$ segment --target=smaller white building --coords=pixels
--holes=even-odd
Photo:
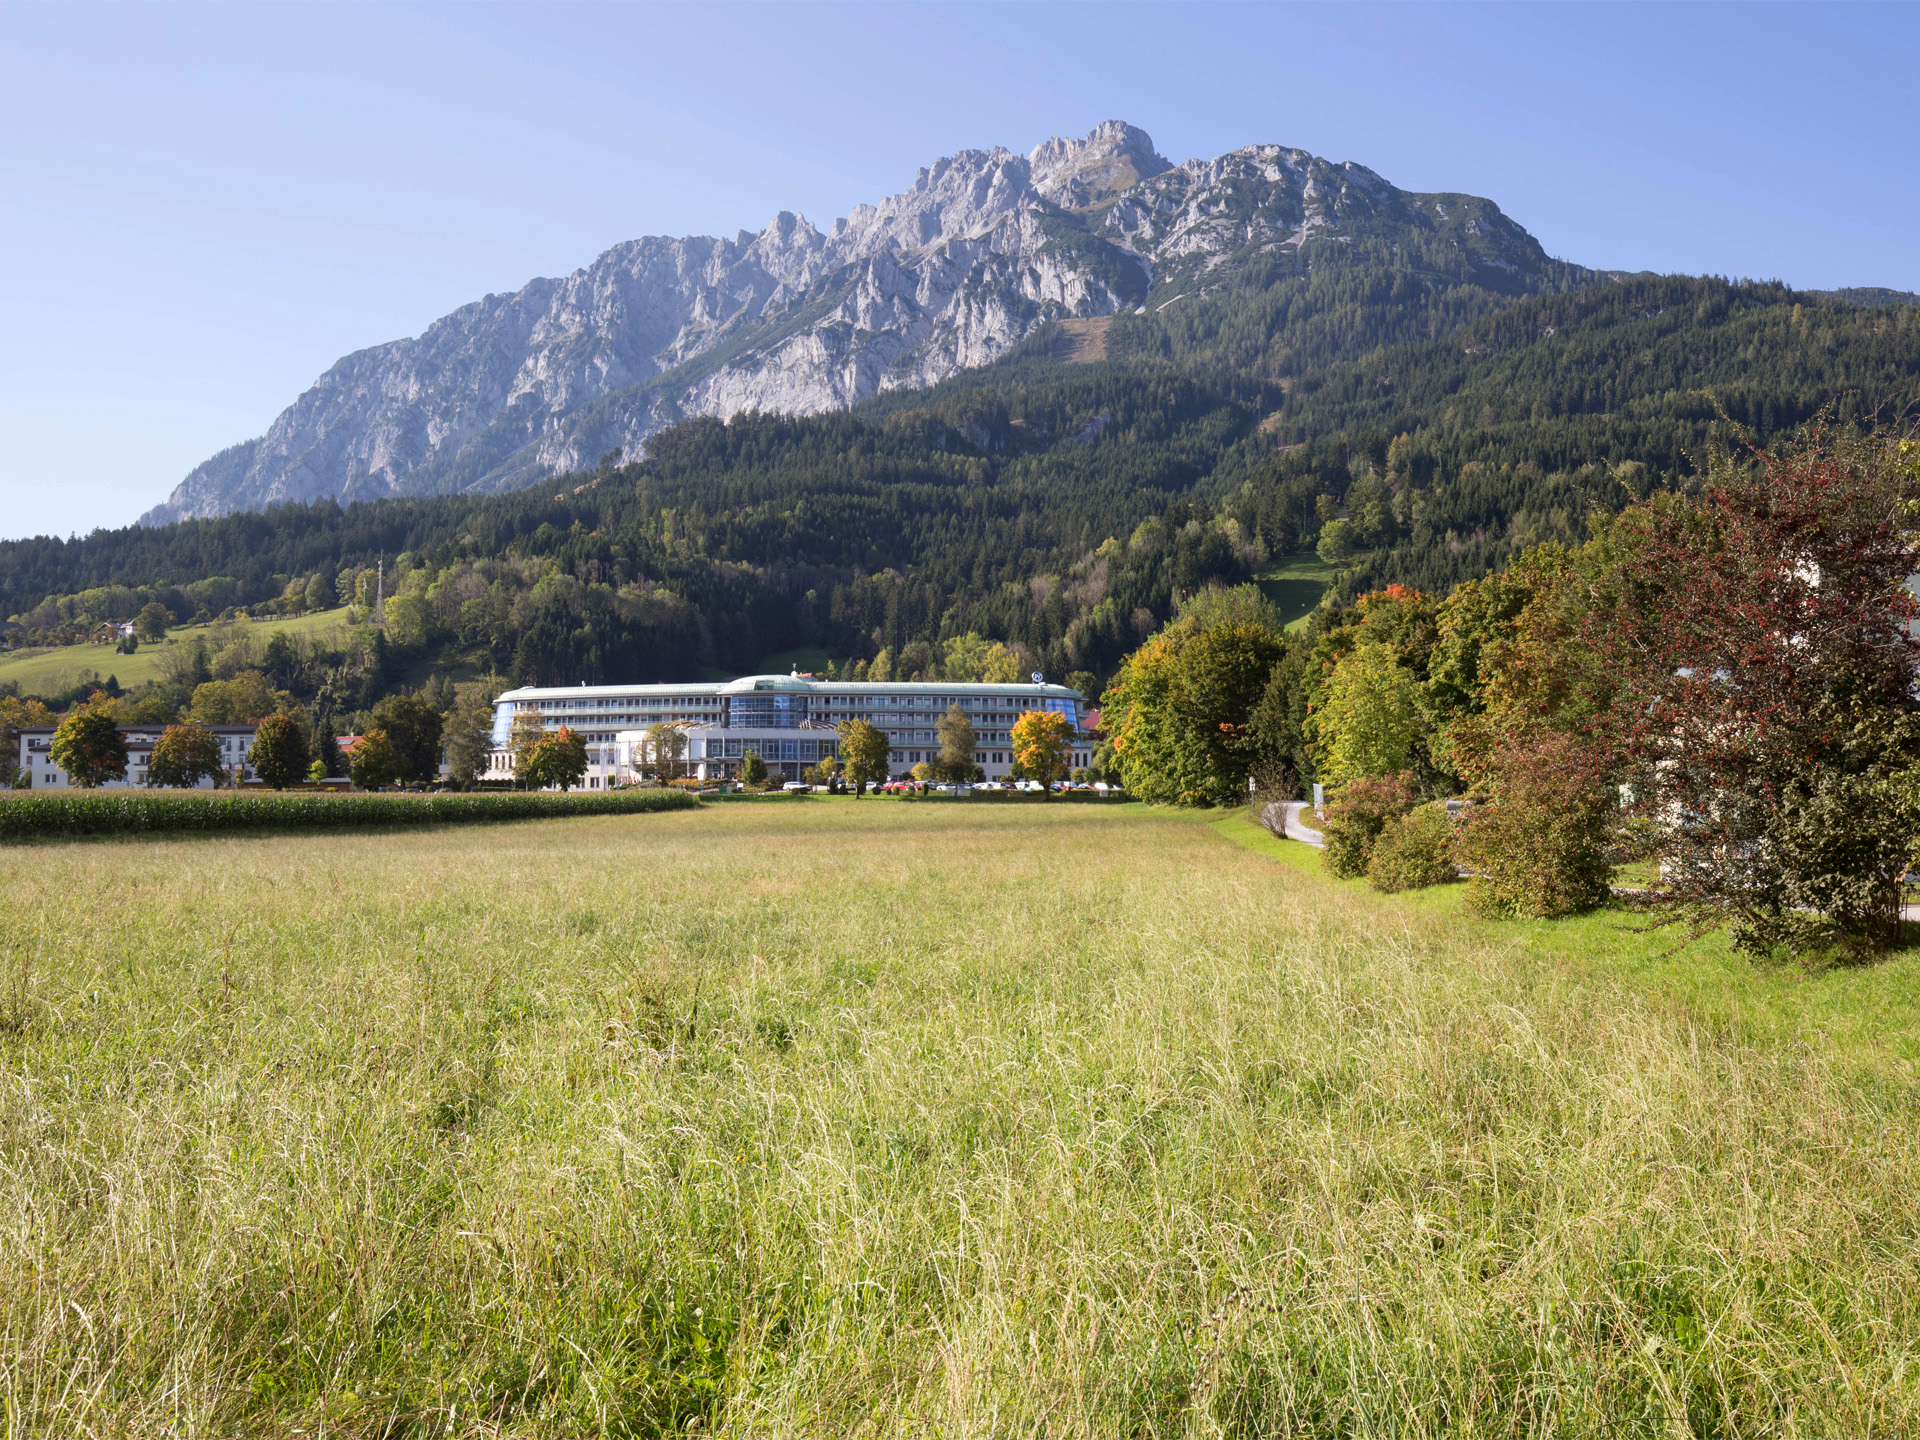
[[[72,788],[70,778],[51,758],[50,749],[55,731],[54,727],[30,727],[20,730],[19,765],[33,789]],[[163,725],[118,726],[128,752],[128,767],[125,779],[107,782],[99,788],[128,788],[146,785],[152,750],[167,727]],[[258,726],[248,724],[204,726],[215,737],[227,775],[244,783],[258,779],[247,760]],[[204,779],[197,788],[214,789],[214,781]]]

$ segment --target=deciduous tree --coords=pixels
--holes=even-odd
[[[190,718],[203,725],[217,725],[254,723],[275,712],[281,705],[290,701],[290,697],[276,693],[264,673],[257,670],[244,670],[225,680],[212,680],[199,685],[194,689],[189,711]]]
[[[1366,641],[1340,658],[1327,685],[1324,701],[1311,718],[1323,779],[1336,783],[1409,771],[1422,734],[1417,681],[1386,644]]]
[[[204,726],[188,721],[167,726],[156,743],[149,759],[147,782],[150,786],[182,787],[193,788],[208,778],[217,782],[224,776],[224,766],[217,738]]]
[[[383,729],[371,727],[356,740],[348,755],[349,775],[354,785],[362,789],[379,789],[395,783],[405,776],[406,760]]]
[[[56,725],[56,717],[44,703],[36,699],[23,700],[13,695],[0,696],[0,784],[12,784],[19,769],[20,733],[22,729]]]
[[[1074,734],[1072,725],[1066,716],[1054,711],[1027,711],[1016,720],[1010,732],[1010,741],[1017,761],[1029,777],[1049,786],[1067,776]]]
[[[651,774],[662,784],[678,777],[689,742],[684,729],[670,722],[661,722],[649,728],[645,735],[646,764]]]
[[[249,763],[260,780],[278,791],[304,779],[311,759],[306,737],[299,723],[291,715],[275,714],[260,722],[248,754]]]
[[[1607,901],[1612,867],[1608,849],[1618,822],[1617,793],[1596,765],[1594,751],[1568,735],[1546,729],[1509,736],[1496,746],[1484,765],[1489,797],[1470,812],[1458,847],[1463,863],[1476,874],[1467,895],[1471,907],[1483,914],[1551,918],[1585,911]]]
[[[1202,629],[1189,618],[1173,623],[1129,656],[1106,693],[1102,719],[1128,789],[1145,800],[1190,805],[1232,804],[1245,792],[1248,773],[1259,753],[1248,722],[1266,692],[1273,670],[1287,650],[1283,637],[1267,624],[1254,621],[1230,621]]]
[[[863,790],[866,785],[880,782],[887,777],[891,749],[889,736],[864,719],[842,721],[838,727],[840,755],[846,767],[848,778]]]
[[[414,781],[428,781],[438,778],[443,724],[441,714],[431,704],[417,696],[393,695],[379,702],[372,712],[373,723],[387,734],[390,743],[401,757],[405,766],[401,778]]]
[[[92,788],[111,780],[124,779],[127,770],[128,753],[114,716],[103,708],[90,705],[76,711],[61,722],[53,738],[49,753],[55,764],[65,771],[71,783],[79,788]]]
[[[957,703],[950,706],[936,726],[936,734],[941,746],[939,766],[941,778],[950,781],[966,781],[975,773],[976,732],[966,712]]]
[[[1653,896],[1703,926],[1729,923],[1736,947],[1755,953],[1833,949],[1862,955],[1898,943],[1901,881],[1920,819],[1904,780],[1920,763],[1920,716],[1913,692],[1920,648],[1912,630],[1920,609],[1905,582],[1920,566],[1920,446],[1816,425],[1771,453],[1715,457],[1703,502],[1679,519],[1648,502],[1628,510],[1619,523],[1638,540],[1623,547],[1603,600],[1588,614],[1581,637],[1613,682],[1612,704],[1591,730],[1592,740],[1629,788],[1633,809],[1648,821],[1665,870]]]
[[[739,777],[743,784],[757,787],[766,784],[769,772],[765,761],[757,750],[749,750],[743,758],[740,766]]]
[[[1414,790],[1411,775],[1404,773],[1360,778],[1345,784],[1328,808],[1321,861],[1325,869],[1342,878],[1355,878],[1367,873],[1376,843],[1387,824],[1407,814],[1413,808]]]
[[[142,607],[135,618],[135,633],[142,642],[156,643],[164,639],[175,617],[159,601],[153,601]]]
[[[558,731],[535,740],[517,756],[516,778],[529,789],[558,788],[564,792],[583,783],[588,766],[587,750],[583,738],[569,727],[563,727]]]

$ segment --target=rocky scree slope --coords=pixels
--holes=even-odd
[[[1532,293],[1570,268],[1550,261],[1533,238],[1483,198],[1405,193],[1364,167],[1273,145],[1251,145],[1217,158],[1170,165],[1140,129],[1110,120],[1081,140],[1051,139],[1022,157],[1001,148],[963,151],[921,171],[911,189],[836,221],[829,232],[786,212],[756,236],[639,239],[611,248],[586,269],[467,305],[414,337],[360,351],[341,359],[260,436],[200,464],[142,523],[154,524],[296,501],[507,490],[587,466],[613,448],[637,457],[649,436],[682,418],[757,409],[813,414],[889,390],[923,387],[998,359],[1040,327],[1064,319],[1150,312],[1220,284],[1251,263],[1340,264],[1342,243],[1405,236],[1458,259],[1434,284],[1466,283],[1509,295]]]

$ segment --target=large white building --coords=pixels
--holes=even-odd
[[[598,789],[637,778],[646,756],[645,731],[660,722],[676,722],[688,738],[684,773],[706,780],[734,776],[747,752],[759,753],[775,776],[796,780],[804,769],[838,752],[837,726],[848,719],[865,719],[890,737],[892,775],[906,775],[917,762],[938,760],[941,747],[934,728],[951,705],[958,704],[969,717],[977,737],[974,758],[990,779],[1005,778],[1014,763],[1009,733],[1018,716],[1027,711],[1055,711],[1067,717],[1077,741],[1071,763],[1080,768],[1091,763],[1094,740],[1086,731],[1087,701],[1077,690],[1043,683],[863,682],[822,681],[799,675],[761,675],[708,684],[527,688],[507,692],[496,701],[492,749],[485,780],[513,779],[513,739],[517,725],[535,726],[549,734],[568,727],[583,738],[589,755],[588,788]]]
[[[66,772],[53,761],[50,751],[56,727],[23,727],[19,732],[19,766],[33,789],[69,788],[72,782]],[[128,751],[128,772],[123,779],[105,782],[102,788],[132,788],[146,785],[152,751],[167,726],[157,724],[117,726]],[[257,779],[248,758],[258,728],[254,724],[235,725],[210,725],[206,727],[213,735],[229,779],[243,784]],[[214,781],[204,778],[198,788],[213,788]]]

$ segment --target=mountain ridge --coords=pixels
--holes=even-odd
[[[1277,145],[1248,145],[1211,160],[1166,161],[1143,129],[1109,120],[1081,139],[1047,139],[1023,157],[1001,147],[960,151],[920,170],[908,190],[853,210],[825,231],[785,210],[760,232],[719,237],[644,237],[611,247],[585,268],[465,304],[416,335],[342,356],[259,437],[228,448],[194,469],[142,524],[261,508],[280,501],[504,491],[588,466],[614,449],[636,456],[651,436],[680,419],[761,409],[816,414],[896,389],[919,389],[998,359],[1048,323],[1168,308],[1256,263],[1339,264],[1356,239],[1419,241],[1459,259],[1434,280],[1515,296],[1603,274],[1555,263],[1523,228],[1482,197],[1404,192],[1368,168]]]

